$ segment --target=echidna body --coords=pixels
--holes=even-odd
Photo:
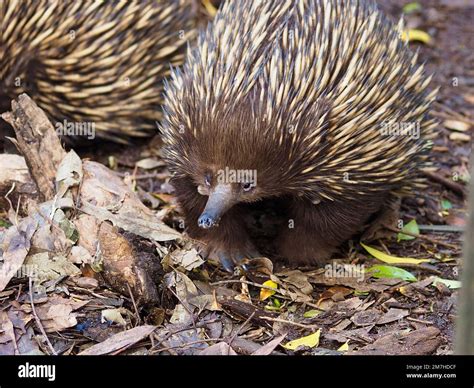
[[[416,57],[400,39],[401,25],[396,26],[384,17],[371,1],[306,0],[268,1],[227,1],[217,14],[215,20],[200,36],[196,47],[189,51],[184,67],[174,71],[165,91],[165,115],[162,129],[166,143],[165,156],[174,174],[173,183],[186,218],[186,225],[191,236],[204,242],[208,252],[215,253],[226,264],[258,254],[244,219],[247,210],[253,202],[279,200],[281,214],[287,219],[275,239],[278,253],[291,260],[318,262],[328,258],[342,243],[363,230],[369,220],[416,184],[418,170],[425,162],[433,134],[434,122],[427,113],[436,93],[427,89],[430,79],[416,62]],[[235,179],[242,171],[256,174],[240,174],[240,182]]]
[[[151,134],[156,126],[155,121],[161,118],[160,106],[162,93],[162,79],[169,74],[169,64],[181,64],[184,59],[184,48],[187,42],[195,33],[195,0],[123,1],[53,0],[21,1],[1,0],[0,5],[0,108],[7,109],[11,100],[21,93],[27,92],[54,122],[94,123],[96,136],[118,141],[131,136],[142,136]]]

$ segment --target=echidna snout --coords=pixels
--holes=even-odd
[[[205,207],[202,213],[198,219],[198,226],[203,229],[207,229],[218,226],[220,220],[227,210],[231,208],[238,200],[238,196],[235,189],[231,183],[227,184],[219,183],[213,188],[209,190],[209,196]]]

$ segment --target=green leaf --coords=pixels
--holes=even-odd
[[[441,203],[442,210],[448,210],[452,208],[452,204],[449,200],[445,199],[443,199],[442,198]]]
[[[433,283],[434,284],[438,283],[438,282],[443,284],[447,286],[450,289],[457,289],[461,288],[461,282],[457,280],[453,280],[438,278],[440,277],[435,277]]]
[[[323,311],[316,310],[312,309],[314,310],[309,310],[304,313],[304,318],[312,318],[316,316],[322,312]]]
[[[10,222],[6,220],[0,219],[0,227],[6,227],[6,228],[11,226],[11,223]]]
[[[406,14],[415,13],[413,12],[421,11],[422,7],[421,7],[420,3],[416,2],[412,2],[405,4],[403,7],[403,13]]]
[[[316,332],[310,335],[293,340],[282,346],[287,349],[291,350],[295,350],[299,348],[300,346],[304,346],[312,348],[318,346],[319,344],[320,335],[321,331],[319,328]]]
[[[398,233],[397,238],[397,242],[401,241],[402,240],[413,240],[417,237],[410,236],[402,233],[405,232],[418,235],[420,232],[419,228],[415,219],[413,219],[403,227],[400,233]]]
[[[365,272],[373,277],[378,278],[390,278],[401,279],[407,281],[415,281],[417,280],[415,276],[409,272],[403,269],[396,267],[392,266],[380,265],[375,265],[365,270],[367,271]]]
[[[370,254],[376,258],[388,264],[413,264],[418,265],[424,262],[430,262],[430,259],[420,259],[400,257],[391,256],[380,251],[376,249],[361,243],[361,246]]]

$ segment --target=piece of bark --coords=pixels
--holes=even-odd
[[[45,114],[28,95],[22,94],[18,97],[18,101],[13,100],[11,105],[13,110],[2,114],[2,118],[13,127],[16,135],[15,145],[24,156],[30,172],[38,188],[40,196],[44,200],[49,200],[53,198],[56,192],[54,183],[58,166],[66,154],[56,133],[53,126]]]
[[[160,261],[149,252],[142,251],[135,246],[131,236],[124,235],[120,234],[117,228],[105,222],[100,225],[98,237],[100,242],[101,252],[103,259],[103,267],[102,276],[110,286],[124,295],[129,295],[128,285],[138,303],[156,302],[159,298],[158,291],[156,285],[162,278],[164,274],[161,268]]]
[[[225,297],[221,297],[217,299],[224,311],[230,315],[231,317],[236,318],[243,320],[248,320],[251,316],[251,321],[263,325],[271,327],[272,323],[264,318],[274,318],[278,316],[274,313],[268,312],[249,303],[244,302],[237,300],[233,298]]]

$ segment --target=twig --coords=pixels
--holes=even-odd
[[[136,303],[130,286],[127,282],[127,284],[128,290],[134,307],[135,313],[137,317],[137,324],[136,326],[140,325],[141,321],[141,320]]]
[[[262,316],[261,319],[262,319],[275,322],[283,323],[299,327],[306,329],[310,329],[310,330],[319,328],[315,325],[308,325],[290,321],[285,319],[268,317]]]
[[[266,289],[274,291],[278,291],[278,289],[253,282],[244,280],[237,280],[233,279],[235,280],[226,280],[210,283],[208,284],[212,286],[219,285],[230,283],[241,283],[245,284],[250,285],[264,289]]]
[[[465,227],[461,226],[451,225],[418,225],[419,229],[421,230],[425,230],[434,232],[453,233],[462,233],[465,231]]]
[[[410,317],[405,318],[409,321],[411,321],[423,324],[431,325],[435,324],[433,322],[419,319],[414,318]]]
[[[158,341],[150,350],[152,350],[163,343],[165,341],[171,337],[181,332],[191,330],[197,330],[201,328],[205,328],[208,324],[213,323],[220,321],[220,319],[216,318],[212,319],[206,320],[199,322],[196,323],[195,327],[190,327],[192,326],[188,324],[181,328],[174,331],[172,331],[168,332],[161,340],[155,333],[155,336]]]
[[[249,323],[254,316],[256,312],[255,310],[246,320],[236,331],[228,342],[229,347],[228,351],[228,355],[229,355],[230,349],[232,343],[235,339],[240,333],[245,326]]]
[[[156,352],[160,352],[177,348],[184,348],[193,345],[202,343],[206,343],[210,341],[214,342],[221,341],[222,341],[222,338],[209,338],[211,339],[206,339],[193,341],[183,344],[173,346],[165,347],[161,348],[156,350]]]
[[[32,309],[33,314],[37,325],[45,339],[49,347],[51,352],[53,355],[57,355],[57,354],[48,337],[46,333],[39,317],[36,312],[35,306],[34,305],[32,288],[32,279],[33,278],[29,277],[29,291],[30,301]]]
[[[196,323],[194,314],[193,312],[181,299],[171,288],[168,288],[168,289],[178,300],[187,312],[188,312],[192,319],[194,329],[196,327]]]
[[[460,196],[460,197],[464,199],[466,195],[466,193],[464,187],[436,173],[429,171],[423,171],[423,174],[432,180],[433,180],[443,185]]]
[[[379,243],[383,248],[388,255],[391,255],[391,253],[387,247],[386,246],[380,238],[378,241]]]
[[[453,249],[457,250],[460,248],[459,247],[453,244],[443,242],[443,241],[418,234],[408,232],[400,230],[400,229],[393,228],[385,225],[384,228],[393,232],[397,233],[401,233],[412,237],[419,238],[423,240],[428,241],[435,244],[444,246]]]
[[[153,178],[160,179],[164,179],[170,176],[166,173],[150,173],[148,174],[141,174],[133,176],[131,177],[135,180],[143,180]],[[116,175],[120,177],[131,176],[131,174],[127,173],[115,172]]]

